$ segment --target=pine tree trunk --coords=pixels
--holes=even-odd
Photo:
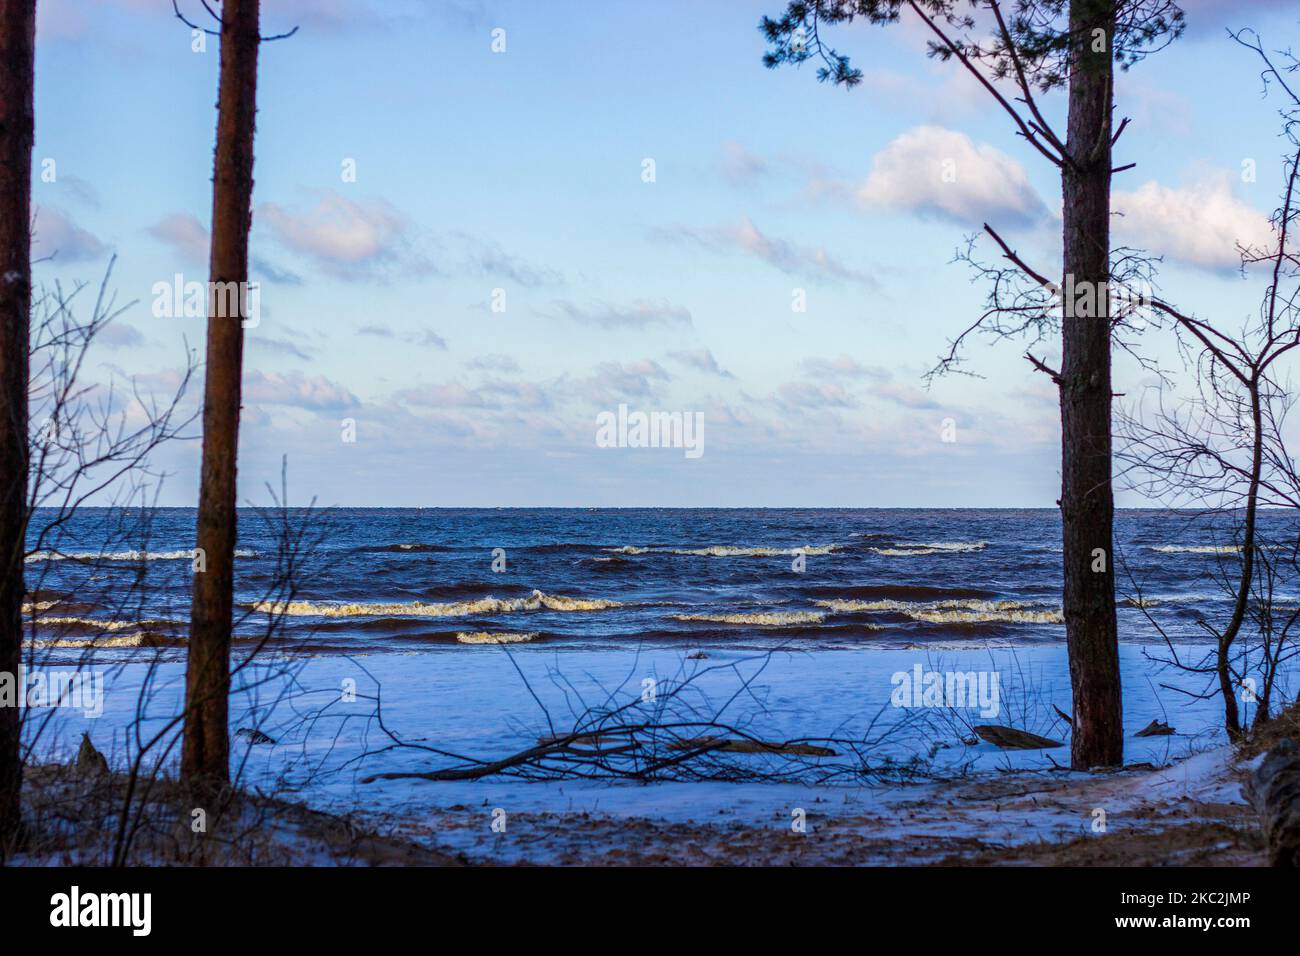
[[[1068,155],[1063,174],[1063,228],[1065,308],[1060,393],[1062,425],[1062,512],[1064,565],[1064,609],[1073,697],[1072,765],[1076,770],[1123,763],[1122,707],[1114,594],[1113,503],[1111,484],[1111,364],[1108,289],[1113,73],[1114,0],[1072,0],[1070,7],[1073,54],[1069,84]],[[1093,309],[1077,294],[1090,288],[1093,293]]]
[[[239,284],[241,303],[248,278],[248,238],[250,226],[259,22],[258,0],[225,0],[221,7],[220,69],[217,132],[214,171],[201,478],[196,543],[205,566],[195,572],[186,681],[186,707],[181,770],[184,781],[206,789],[228,783],[228,708],[233,589],[233,567],[236,538],[236,472],[241,390],[243,331],[240,315],[222,314],[230,297],[221,295],[228,283]]]
[[[31,286],[31,166],[34,135],[34,64],[35,0],[0,0],[0,672],[16,682],[22,653],[22,612],[28,466],[28,395]],[[0,860],[19,830],[22,773],[20,739],[21,724],[19,707],[0,704]]]

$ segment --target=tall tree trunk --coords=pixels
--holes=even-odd
[[[1262,461],[1263,453],[1261,373],[1257,368],[1251,368],[1250,382],[1247,386],[1251,406],[1252,448],[1251,467],[1242,537],[1242,561],[1233,611],[1228,623],[1219,636],[1216,659],[1216,668],[1224,709],[1225,729],[1230,740],[1239,740],[1243,734],[1236,694],[1230,669],[1230,655],[1231,649],[1245,621],[1253,585],[1257,516],[1262,475]],[[1268,702],[1262,699],[1259,710],[1267,712]],[[1271,685],[1271,680],[1266,686],[1265,694]]]
[[[1111,484],[1111,363],[1108,290],[1115,0],[1072,0],[1069,13],[1073,55],[1069,83],[1067,158],[1063,171],[1063,235],[1065,290],[1074,289],[1077,295],[1066,297],[1060,391],[1062,425],[1062,511],[1064,566],[1064,608],[1073,698],[1072,765],[1076,770],[1123,763],[1122,707],[1114,594],[1113,503]],[[1079,308],[1078,290],[1093,290],[1096,309]]]
[[[31,288],[31,166],[34,135],[34,66],[35,0],[0,0],[0,674],[17,682],[22,649],[22,612],[28,466],[28,403]],[[0,704],[0,860],[19,830],[22,774],[19,707]]]
[[[230,298],[221,292],[235,282],[242,313],[248,273],[248,238],[250,226],[260,0],[225,0],[221,8],[220,70],[217,131],[214,170],[201,480],[196,539],[203,565],[195,572],[186,681],[186,706],[181,769],[183,780],[203,789],[228,783],[228,705],[233,592],[233,568],[236,537],[236,471],[241,389],[243,332],[240,315],[228,315]]]

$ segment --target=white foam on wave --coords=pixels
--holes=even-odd
[[[501,632],[497,633],[483,632],[462,632],[456,634],[456,639],[459,643],[479,645],[488,644],[502,644],[523,643],[531,641],[539,636],[538,632],[521,633]]]
[[[38,627],[82,627],[107,632],[114,632],[153,627],[171,627],[173,622],[159,620],[127,621],[83,617],[62,616],[58,617],[40,617],[35,620]]]
[[[194,556],[194,549],[156,552],[134,550],[117,552],[73,552],[43,551],[35,552],[24,559],[26,563],[67,560],[92,562],[97,561],[113,561],[130,562],[176,560],[192,560]],[[237,549],[234,553],[236,557],[256,557],[256,552],[246,549]]]
[[[40,648],[67,649],[90,648],[139,648],[156,644],[156,636],[141,631],[134,634],[92,638],[66,638],[34,640],[31,645]]]
[[[245,605],[257,611],[285,616],[360,617],[410,616],[415,617],[455,617],[502,614],[524,611],[550,610],[568,612],[605,610],[622,606],[619,602],[600,599],[588,599],[546,594],[535,589],[528,598],[506,599],[488,597],[471,601],[444,603],[410,602],[406,603],[340,603],[301,601],[286,602],[266,601]]]
[[[874,553],[884,556],[918,556],[938,554],[963,553],[982,551],[987,547],[987,543],[983,541],[975,542],[939,542],[917,543],[904,542],[895,547],[889,548],[870,548]]]
[[[1151,551],[1162,553],[1222,554],[1235,554],[1241,551],[1240,546],[1190,545],[1162,545],[1160,546],[1151,546]]]
[[[791,611],[789,612],[763,612],[680,615],[672,615],[676,620],[763,626],[781,626],[822,623],[826,616],[825,612],[805,611]]]
[[[973,599],[958,599],[929,602],[911,602],[891,600],[866,601],[834,599],[814,602],[836,613],[869,612],[890,612],[902,614],[914,620],[931,623],[991,623],[995,622],[1061,624],[1065,622],[1060,609],[1036,609],[1031,605],[1015,601],[993,601]]]
[[[629,546],[607,549],[616,553],[635,555],[653,553],[661,553],[678,555],[716,557],[768,557],[804,555],[824,555],[833,553],[843,546],[836,544],[815,546],[810,545],[791,548],[732,546],[717,545],[700,548],[664,548]]]

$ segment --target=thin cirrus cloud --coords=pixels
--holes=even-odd
[[[300,372],[294,371],[282,373],[251,370],[244,377],[244,394],[248,402],[297,407],[309,410],[324,411],[357,407],[360,403],[359,399],[344,386],[320,376],[309,377]]]
[[[770,399],[777,407],[788,412],[820,411],[852,408],[858,404],[857,400],[844,386],[834,383],[788,382],[781,385],[771,394]]]
[[[499,244],[458,232],[452,237],[469,246],[468,259],[469,268],[487,275],[504,278],[522,287],[531,288],[560,284],[565,280],[561,273],[548,267],[533,264],[516,255],[506,252]]]
[[[762,178],[770,172],[770,167],[766,161],[750,151],[742,144],[732,141],[723,143],[719,169],[723,177],[734,185],[749,183]]]
[[[1222,173],[1185,188],[1167,187],[1151,180],[1132,192],[1116,192],[1112,204],[1118,214],[1114,231],[1125,241],[1151,253],[1210,270],[1229,270],[1240,266],[1239,245],[1266,249],[1273,241],[1272,229],[1266,216],[1234,195],[1229,174]]]
[[[448,351],[448,345],[445,339],[432,329],[422,328],[411,333],[407,336],[407,340],[416,345],[427,348],[431,348],[441,351]]]
[[[171,248],[185,261],[191,264],[206,265],[209,259],[210,245],[210,235],[208,229],[192,214],[174,213],[166,216],[146,230],[149,235]],[[303,281],[297,274],[276,265],[255,254],[250,260],[250,270],[253,276],[281,285],[300,285]]]
[[[55,207],[43,205],[35,209],[32,245],[32,253],[35,260],[52,257],[61,262],[77,262],[97,259],[109,252],[109,247],[91,232],[76,225],[67,214]]]
[[[657,326],[692,325],[692,317],[689,310],[664,300],[652,300],[638,299],[626,305],[621,305],[599,302],[585,307],[566,300],[558,300],[553,304],[561,315],[582,324],[593,325],[608,329],[638,329]]]
[[[275,353],[301,360],[311,361],[314,356],[314,352],[293,339],[287,338],[258,335],[248,337],[247,341],[249,349],[267,349]]]
[[[187,260],[193,262],[203,262],[207,260],[209,251],[209,234],[207,228],[193,215],[176,213],[166,216],[147,230],[151,236],[169,246]]]
[[[871,387],[869,391],[874,396],[914,410],[932,410],[941,408],[940,404],[924,391],[906,383],[883,382]]]
[[[785,412],[825,411],[860,407],[867,396],[913,410],[932,410],[942,407],[928,393],[909,384],[892,381],[892,373],[887,369],[864,366],[846,354],[833,358],[809,358],[800,363],[801,369],[809,376],[809,380],[790,381],[779,386],[768,398],[771,403]],[[865,385],[865,390],[854,388],[855,383]]]
[[[436,384],[401,390],[395,395],[396,401],[411,406],[444,409],[503,411],[508,410],[539,410],[549,408],[553,398],[543,384],[490,379],[474,386],[457,383]]]
[[[652,235],[662,241],[694,244],[713,251],[749,255],[788,275],[808,279],[855,282],[874,287],[876,281],[868,274],[845,265],[823,247],[804,247],[787,240],[765,234],[746,216],[736,225],[716,227],[694,227],[681,224],[653,229]]]
[[[145,339],[142,333],[133,326],[120,322],[110,322],[101,328],[96,336],[95,341],[111,349],[136,347],[144,344]]]
[[[657,394],[659,383],[670,381],[671,375],[659,364],[649,358],[626,363],[609,361],[600,363],[591,376],[581,379],[574,383],[574,391],[577,396],[599,406],[607,408],[626,400],[652,397]]]
[[[922,126],[899,135],[874,157],[871,171],[856,193],[858,201],[867,208],[895,209],[943,219],[973,228],[985,221],[1025,225],[1044,220],[1050,212],[1030,183],[1021,164],[989,144],[978,144],[962,133],[935,126]]]
[[[833,358],[817,357],[808,358],[801,363],[803,371],[816,378],[889,380],[890,374],[887,369],[865,366],[844,353]]]
[[[491,353],[474,357],[465,363],[465,368],[473,371],[496,372],[505,374],[521,372],[520,365],[511,357],[502,353]]]
[[[732,373],[722,368],[710,350],[705,349],[689,350],[675,351],[668,353],[668,359],[690,368],[712,375],[724,378],[731,379],[735,377]]]
[[[431,328],[418,328],[402,333],[402,339],[407,342],[422,347],[445,351],[449,348],[445,339]],[[391,326],[376,323],[359,326],[356,330],[356,335],[386,339],[396,339],[398,334]]]

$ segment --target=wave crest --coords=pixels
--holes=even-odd
[[[475,600],[446,603],[413,602],[407,603],[332,603],[305,601],[282,602],[274,601],[255,602],[244,606],[264,613],[291,616],[347,617],[403,616],[420,617],[455,617],[502,614],[524,611],[548,610],[568,612],[605,610],[622,606],[619,602],[601,599],[588,599],[546,594],[535,589],[527,598],[499,599],[491,596]]]
[[[936,554],[965,553],[981,551],[987,547],[987,542],[980,541],[976,542],[962,542],[900,543],[894,547],[882,548],[870,548],[872,552],[884,556],[919,556]]]
[[[866,601],[854,600],[827,600],[814,602],[836,613],[869,612],[890,612],[902,614],[914,620],[931,623],[991,623],[995,622],[1061,624],[1065,621],[1061,610],[1034,609],[1031,605],[1015,601],[953,600],[930,602],[912,602],[889,600]]]
[[[460,632],[456,634],[457,642],[465,644],[500,644],[523,643],[531,641],[538,637],[538,632],[519,633],[505,632],[494,633],[486,632]]]
[[[1151,546],[1151,550],[1160,553],[1224,554],[1236,554],[1241,552],[1240,546],[1191,545],[1187,546],[1179,545],[1162,545],[1160,546]]]
[[[809,545],[791,548],[756,547],[718,545],[699,548],[673,548],[626,546],[618,548],[605,549],[615,553],[635,555],[657,553],[691,556],[720,557],[770,557],[803,555],[826,555],[840,550],[842,546],[837,544],[829,544],[818,546]]]
[[[783,626],[821,623],[826,617],[825,612],[807,611],[790,611],[788,612],[763,612],[684,615],[673,615],[675,620],[765,626]]]
[[[25,558],[25,563],[66,560],[81,561],[112,561],[131,562],[173,560],[193,560],[195,552],[193,549],[157,552],[132,550],[117,552],[77,552],[41,551],[35,552]],[[236,557],[255,557],[257,552],[247,549],[237,549],[234,553]]]

